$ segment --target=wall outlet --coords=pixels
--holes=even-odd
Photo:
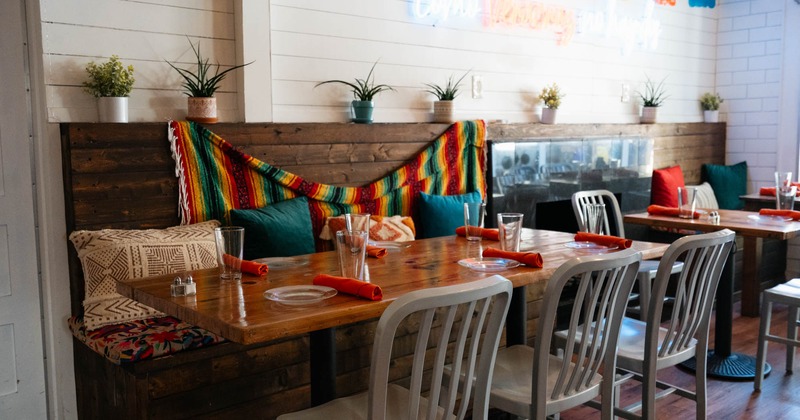
[[[627,83],[623,83],[621,86],[621,102],[629,102],[630,100],[630,85]]]
[[[478,75],[472,75],[472,99],[478,99],[482,98],[483,92],[483,87],[482,76]]]

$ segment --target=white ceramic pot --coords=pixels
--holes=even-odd
[[[542,108],[542,112],[540,120],[541,124],[556,124],[557,109],[546,108]]]
[[[704,110],[703,112],[704,118],[704,122],[709,123],[715,123],[719,122],[719,111],[717,110]]]
[[[99,97],[97,100],[99,122],[116,123],[128,123],[128,97]]]
[[[658,107],[643,107],[641,116],[640,123],[645,124],[652,124],[657,122],[657,115]]]
[[[454,104],[452,100],[441,100],[433,102],[433,123],[450,123],[454,122]]]
[[[187,120],[202,123],[210,124],[218,122],[217,114],[216,97],[188,97],[188,107]]]

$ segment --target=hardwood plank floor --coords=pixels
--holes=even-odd
[[[708,377],[708,419],[800,419],[800,374],[790,374],[785,371],[786,363],[785,346],[771,342],[768,347],[767,362],[771,364],[773,370],[764,380],[761,392],[753,392],[753,380],[743,381],[722,380]],[[740,307],[738,301],[734,308],[733,333],[733,351],[755,357],[760,318],[740,317]],[[657,401],[657,417],[661,419],[689,419],[695,417],[695,402],[672,394]],[[669,368],[659,372],[659,379],[675,384],[694,391],[693,373],[679,368]],[[561,413],[562,420],[579,420],[600,419],[599,412],[589,407],[581,407]],[[785,306],[774,305],[771,329],[772,333],[785,336],[787,310]],[[642,388],[633,381],[622,389],[622,405],[629,404],[638,399]],[[710,346],[713,347],[713,325],[711,331]],[[800,370],[800,360],[796,360],[795,370]],[[499,413],[494,413],[498,419],[508,417]]]

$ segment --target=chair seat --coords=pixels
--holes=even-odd
[[[617,353],[617,367],[625,370],[637,372],[642,372],[644,360],[645,339],[646,329],[646,322],[631,318],[625,317],[622,322]],[[667,358],[659,358],[656,365],[657,369],[674,365],[684,360],[687,360],[694,356],[697,343],[696,339],[692,338],[687,344],[685,350],[677,353]],[[666,336],[669,331],[663,327],[659,329],[658,343],[663,343]]]
[[[491,392],[492,406],[521,417],[527,418],[530,414],[533,362],[534,348],[523,345],[516,345],[511,347],[498,350],[496,359]],[[564,402],[563,406],[556,405],[548,411],[548,415],[562,411],[593,399],[599,394],[602,377],[598,375],[593,378],[590,388],[580,394],[574,395],[572,401]],[[548,389],[552,389],[557,379],[560,367],[564,360],[554,355],[549,355],[548,372],[547,377]],[[547,398],[549,405],[552,399]]]

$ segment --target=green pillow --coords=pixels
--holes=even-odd
[[[280,202],[259,209],[235,210],[230,211],[231,225],[245,227],[244,244],[244,258],[250,260],[259,258],[301,255],[315,252],[315,244],[310,214],[306,196]]]
[[[456,228],[464,225],[464,215],[463,204],[469,202],[478,202],[482,201],[482,197],[479,191],[461,195],[443,196],[426,194],[421,192],[419,198],[418,209],[418,213],[420,233],[419,238],[428,238],[452,235],[455,235]]]
[[[747,163],[744,161],[733,165],[727,166],[723,165],[705,164],[701,166],[701,177],[702,181],[707,181],[712,187],[720,209],[730,209],[739,210],[744,208],[744,201],[738,197],[747,193]]]

